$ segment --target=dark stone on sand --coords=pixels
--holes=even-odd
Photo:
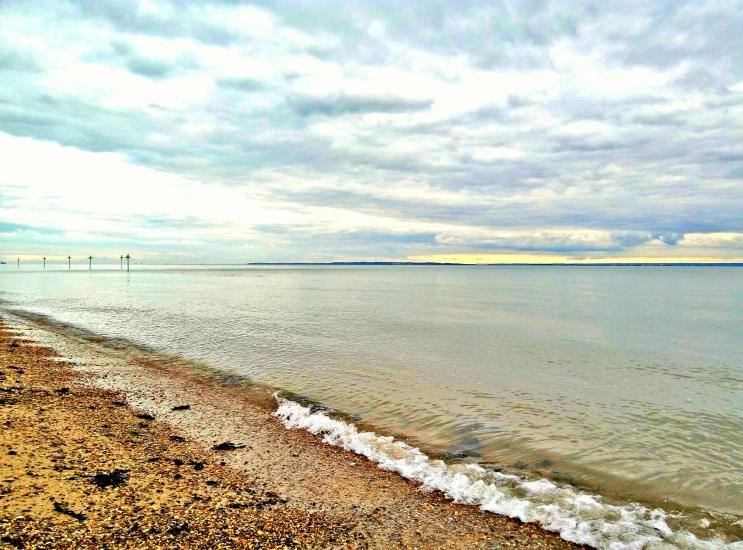
[[[171,435],[170,438],[170,440],[177,442],[183,442],[187,440],[184,437],[176,435]]]
[[[19,537],[11,536],[7,535],[9,536],[4,536],[0,538],[0,542],[6,543],[16,548],[21,548],[23,547],[23,543]]]
[[[64,387],[53,390],[57,393],[62,394],[66,394],[70,392],[70,389],[67,387]]]
[[[214,486],[218,485],[218,481],[214,480],[207,480],[206,483],[209,486]]]
[[[242,503],[238,502],[232,502],[227,505],[228,508],[235,509],[242,509],[250,507],[255,506],[255,504]]]
[[[13,341],[10,345],[11,348],[16,348],[20,347],[20,344],[17,343],[19,342]]]
[[[161,459],[158,457],[151,457],[147,459],[147,463],[148,461],[150,463],[159,461]]]
[[[11,449],[12,450],[9,450],[7,454],[12,456],[17,455],[17,452]]]
[[[167,531],[168,534],[175,535],[179,534],[182,532],[186,532],[190,530],[189,525],[186,521],[181,523],[177,523],[171,526]]]
[[[155,417],[152,415],[145,413],[139,413],[134,415],[139,419],[148,420],[155,420]]]
[[[288,501],[288,499],[280,497],[277,493],[270,491],[265,492],[266,498],[262,501],[256,502],[255,506],[259,508],[267,506],[278,504],[286,504]]]
[[[98,487],[103,488],[125,484],[128,478],[127,470],[115,469],[109,472],[98,472],[93,477],[93,481]]]
[[[181,466],[185,463],[182,460],[178,459],[174,459],[174,461],[173,461],[176,466]]]
[[[174,411],[190,410],[190,405],[188,404],[184,404],[186,405],[181,405],[175,406],[170,410]]]
[[[204,462],[195,462],[197,461],[191,463],[193,464],[194,470],[199,471],[203,470],[204,468]]]
[[[243,448],[247,445],[243,444],[236,444],[229,441],[225,441],[212,447],[212,450],[223,451],[235,450],[238,449]]]
[[[55,511],[70,516],[79,521],[82,521],[86,519],[86,516],[81,512],[76,512],[67,507],[64,503],[54,502],[53,506]]]
[[[121,407],[125,407],[126,405],[126,403],[122,401],[115,401],[111,403],[114,406]]]

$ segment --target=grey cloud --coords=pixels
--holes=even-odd
[[[130,71],[141,76],[156,79],[166,78],[172,71],[172,67],[170,63],[160,60],[144,58],[130,59],[127,65]]]
[[[72,98],[51,97],[45,94],[25,96],[21,101],[0,103],[0,129],[16,135],[44,140],[53,140],[63,145],[71,146],[90,151],[105,152],[133,150],[141,147],[137,135],[137,127],[142,128],[147,121],[130,113],[113,111]]]
[[[515,95],[508,95],[508,106],[515,109],[530,106],[535,104],[534,100],[528,97]]]
[[[743,181],[743,167],[739,167],[741,168],[736,168],[727,172],[724,177],[731,180],[738,180]]]
[[[52,236],[64,234],[63,230],[28,224],[5,222],[0,220],[0,234],[22,233],[31,234],[36,234],[44,236]]]
[[[428,109],[433,104],[433,100],[427,99],[409,99],[391,96],[355,96],[343,94],[321,97],[301,96],[290,99],[289,103],[300,116],[310,116],[314,115],[325,116],[338,116],[348,114],[383,113],[400,113]]]
[[[31,229],[31,227],[27,225],[23,224],[19,224],[0,221],[0,233],[8,233],[25,230]]]
[[[209,16],[210,6],[218,3],[193,3],[185,2],[177,4],[167,1],[159,3],[165,10],[149,10],[139,3],[128,0],[103,0],[98,2],[69,3],[78,9],[78,16],[107,24],[121,32],[174,38],[179,37],[191,37],[204,43],[225,46],[230,44],[239,37],[235,34],[212,22]]]
[[[665,244],[672,246],[678,245],[679,240],[683,239],[683,234],[678,233],[674,232],[664,232],[662,233],[657,233],[653,234],[653,238],[659,240]]]
[[[240,91],[249,93],[254,92],[263,91],[267,87],[264,83],[254,79],[248,78],[222,78],[217,80],[217,84],[222,88]]]
[[[492,238],[468,239],[459,239],[438,235],[436,240],[442,244],[465,244],[473,250],[544,252],[567,254],[579,252],[617,252],[627,250],[657,240],[669,246],[675,246],[683,238],[683,234],[669,233],[652,233],[641,231],[625,231],[610,233],[608,241],[601,236],[597,238],[587,238],[579,233],[573,234],[536,233],[528,236],[507,236]]]
[[[732,93],[726,90],[710,97],[705,100],[705,106],[712,109],[716,109],[721,108],[726,110],[732,107],[743,105],[743,93]]]
[[[142,53],[126,40],[118,39],[108,44],[106,48],[86,53],[81,57],[85,61],[107,65],[120,66],[135,74],[156,80],[162,80],[182,72],[198,68],[198,64],[192,55],[187,53],[179,56],[175,59],[167,59],[159,57],[157,51]]]
[[[659,126],[682,126],[686,124],[686,121],[684,116],[680,114],[660,113],[640,113],[630,117],[629,121],[642,125]]]
[[[411,245],[430,244],[434,244],[435,240],[435,235],[431,233],[397,233],[378,231],[350,231],[335,233],[328,240],[338,243],[357,244],[378,244],[391,245],[407,244]],[[329,237],[322,235],[323,241]]]
[[[464,54],[478,67],[491,69],[500,66],[548,66],[552,63],[542,49],[563,36],[573,36],[579,32],[581,19],[586,17],[581,7],[575,10],[562,10],[547,2],[518,2],[513,5],[505,2],[465,1],[454,2],[438,1],[401,4],[392,0],[385,0],[369,6],[333,6],[332,10],[318,10],[316,5],[302,5],[287,1],[269,1],[260,3],[275,13],[291,26],[308,30],[327,29],[341,37],[342,43],[335,53],[336,59],[352,55],[359,56],[368,62],[383,62],[387,55],[383,44],[376,44],[374,48],[368,47],[367,27],[376,20],[385,21],[385,35],[393,40],[440,54]]]
[[[641,32],[630,34],[617,29],[614,42],[616,58],[628,65],[650,66],[665,70],[685,63],[687,67],[687,76],[679,82],[685,84],[713,86],[715,82],[719,85],[739,81],[743,76],[743,68],[740,63],[740,57],[743,52],[743,34],[739,31],[743,26],[743,4],[739,1],[730,2],[718,1],[701,3],[688,0],[680,1],[634,4],[632,8],[649,18],[649,22]]]
[[[212,221],[190,216],[183,217],[165,216],[135,216],[132,218],[137,221],[138,225],[150,228],[164,228],[184,230],[197,229],[212,229],[219,226]]]
[[[296,227],[291,227],[283,225],[277,224],[258,224],[254,226],[254,230],[259,233],[275,235],[289,235],[297,229]]]
[[[34,73],[43,72],[43,67],[28,53],[11,48],[4,44],[0,43],[0,72],[25,72]]]
[[[622,248],[632,248],[649,242],[653,237],[651,234],[643,232],[618,232],[611,235],[612,239]]]

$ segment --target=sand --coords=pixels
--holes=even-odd
[[[271,413],[271,401],[261,388],[228,387],[216,382],[213,376],[186,367],[177,360],[124,347],[117,349],[90,338],[76,338],[50,327],[4,320],[0,329],[0,547],[35,548],[503,548],[523,547],[561,549],[576,546],[539,527],[450,502],[444,495],[422,491],[417,484],[382,470],[361,456],[327,445],[304,431],[288,430]],[[228,442],[241,448],[221,450],[214,448]]]

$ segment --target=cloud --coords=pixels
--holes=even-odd
[[[0,204],[4,223],[32,228],[13,232],[14,249],[37,247],[44,229],[59,231],[48,242],[103,246],[106,239],[173,255],[235,260],[400,257],[437,253],[550,252],[577,255],[630,253],[739,255],[739,240],[718,237],[743,234],[743,148],[742,9],[730,2],[639,2],[562,4],[550,1],[504,4],[480,1],[353,4],[324,8],[280,0],[253,3],[101,0],[97,2],[0,3],[0,141],[11,160],[0,165]]]
[[[216,81],[219,87],[227,89],[250,93],[264,90],[267,86],[265,84],[257,80],[249,78],[221,78]]]
[[[62,233],[62,231],[51,228],[37,227],[20,223],[16,223],[0,221],[0,234],[10,235],[11,234],[24,234],[47,235],[53,235]]]
[[[418,111],[430,108],[433,102],[432,100],[420,100],[389,96],[348,96],[344,94],[338,94],[322,97],[299,97],[290,99],[290,104],[299,115],[304,116],[318,115],[323,116],[337,116],[347,114],[392,113],[403,113],[411,111]]]

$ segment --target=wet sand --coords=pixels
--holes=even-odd
[[[556,549],[577,547],[538,527],[455,503],[440,494],[424,492],[414,483],[380,468],[362,457],[324,443],[305,431],[288,430],[272,415],[267,394],[218,384],[211,376],[181,366],[178,361],[64,335],[51,328],[5,320],[0,327],[0,547],[37,548],[503,548],[523,547]]]

